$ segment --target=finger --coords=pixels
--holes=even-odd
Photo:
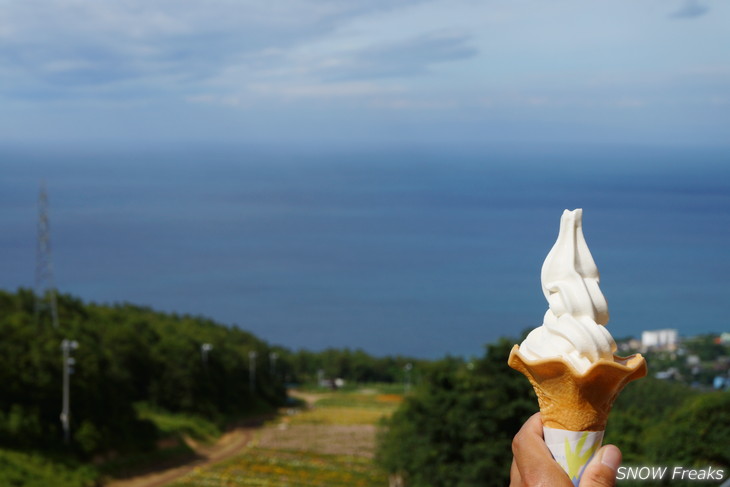
[[[515,441],[513,441],[513,453],[515,453],[515,447],[522,448],[526,446],[534,446],[538,443],[542,443],[542,446],[539,448],[543,454],[543,450],[549,452],[543,440],[543,427],[540,413],[539,412],[532,415],[523,425],[515,437]],[[526,451],[520,451],[520,454],[527,453]]]
[[[523,487],[522,481],[515,459],[513,458],[510,471],[510,487]]]
[[[543,438],[541,415],[537,413],[527,420],[513,440],[512,447],[515,461],[523,485],[530,486],[548,485],[553,486],[572,486],[572,483],[562,468],[553,458]]]
[[[622,459],[621,451],[615,445],[606,445],[599,449],[586,467],[582,476],[579,487],[614,487],[616,482],[616,473]]]

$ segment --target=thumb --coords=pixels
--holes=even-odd
[[[617,470],[621,462],[622,455],[619,449],[613,445],[606,445],[599,449],[585,469],[580,482],[579,487],[615,487]]]

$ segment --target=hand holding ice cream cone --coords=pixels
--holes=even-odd
[[[599,287],[599,273],[585,241],[582,229],[582,209],[563,212],[558,239],[545,260],[541,274],[544,293],[549,305],[543,325],[533,330],[520,345],[513,348],[508,360],[510,366],[524,374],[530,381],[537,395],[543,422],[545,440],[557,460],[577,485],[585,465],[600,445],[610,409],[617,395],[628,382],[646,375],[646,362],[640,354],[624,358],[615,355],[616,344],[604,325],[608,322],[608,307]]]
[[[516,435],[513,441],[512,448],[514,455],[510,475],[510,487],[529,487],[549,485],[553,487],[570,487],[574,485],[562,467],[553,459],[552,455],[543,439],[543,430],[540,414],[536,413],[527,421]],[[585,472],[580,481],[579,487],[607,487],[615,485],[617,470],[621,462],[621,451],[613,445],[606,445],[598,450],[585,468]]]

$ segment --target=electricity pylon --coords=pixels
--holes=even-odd
[[[45,183],[41,183],[38,202],[39,217],[38,226],[35,286],[35,297],[34,316],[36,325],[40,324],[42,315],[49,311],[54,328],[59,326],[56,292],[51,254],[50,233],[48,210],[48,200]]]

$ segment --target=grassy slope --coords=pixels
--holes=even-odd
[[[375,466],[370,458],[358,455],[327,454],[317,451],[316,442],[309,438],[302,438],[296,449],[272,448],[254,444],[245,454],[225,462],[197,471],[175,483],[172,487],[224,486],[229,487],[281,487],[290,485],[340,487],[348,486],[371,487],[387,485],[387,476]],[[319,393],[315,408],[298,414],[282,418],[279,424],[269,428],[286,427],[295,432],[297,426],[314,425],[324,428],[334,428],[358,425],[374,426],[384,416],[395,410],[402,397],[389,390],[375,390],[371,389],[364,391]]]
[[[192,455],[192,450],[182,441],[172,441],[171,446],[155,451],[114,459],[99,465],[83,465],[68,458],[52,458],[45,452],[28,452],[0,449],[0,486],[37,487],[89,487],[97,485],[97,481],[103,476],[113,476]],[[177,439],[187,436],[201,442],[208,443],[215,441],[221,434],[219,428],[214,424],[202,418],[190,415],[176,414],[157,409],[153,409],[143,404],[138,404],[137,409],[139,417],[153,421],[166,438]]]
[[[0,449],[0,485],[4,486],[41,487],[89,487],[94,486],[99,473],[95,468],[59,460],[55,460],[38,453],[22,452]]]

